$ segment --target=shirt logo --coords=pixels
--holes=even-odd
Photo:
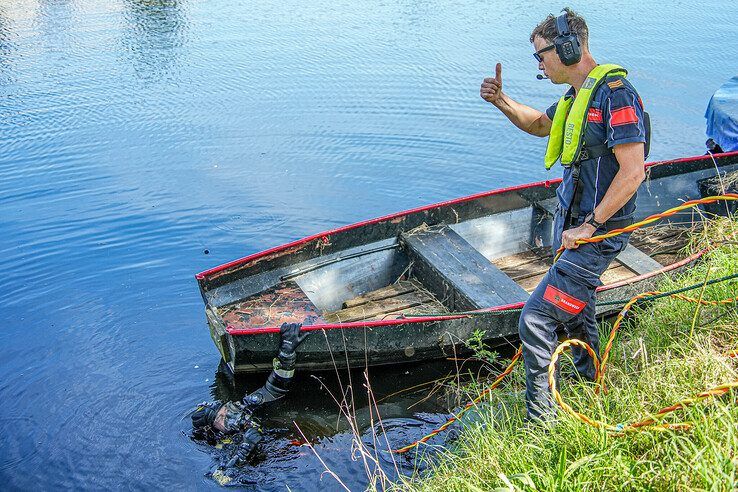
[[[600,109],[594,108],[590,108],[588,111],[587,121],[590,122],[598,123],[602,123],[603,121],[603,117],[602,112]]]
[[[543,298],[548,302],[565,312],[574,315],[580,313],[586,305],[586,303],[562,291],[551,285],[547,285]]]

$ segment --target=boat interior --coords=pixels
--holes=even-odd
[[[374,245],[366,255],[353,253],[353,257],[321,266],[304,265],[305,273],[297,269],[272,288],[219,307],[218,312],[227,325],[237,329],[279,325],[284,322],[338,323],[398,318],[403,315],[429,315],[505,305],[525,301],[550,267],[553,258],[550,246],[524,244],[508,254],[488,254],[493,250],[479,233],[479,224],[457,224],[450,226],[423,226],[402,235],[389,247]],[[620,282],[659,269],[687,256],[688,229],[677,224],[639,230],[633,234],[629,245],[616,259],[602,277],[604,285]],[[343,257],[352,255],[344,251]]]

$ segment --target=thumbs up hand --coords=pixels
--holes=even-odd
[[[480,89],[480,95],[484,100],[494,104],[502,97],[502,67],[501,63],[496,63],[495,77],[488,77],[484,79]]]

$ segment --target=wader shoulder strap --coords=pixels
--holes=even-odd
[[[582,148],[580,155],[580,159],[571,164],[572,174],[572,183],[574,190],[572,201],[567,212],[565,223],[565,228],[573,226],[578,219],[580,212],[580,205],[583,193],[583,188],[580,184],[581,163],[583,160],[594,159],[613,154],[613,150],[605,144],[595,146]]]
[[[572,184],[574,188],[573,197],[569,207],[568,208],[564,222],[564,230],[571,228],[575,220],[578,220],[580,204],[582,196],[582,186],[580,186],[581,161],[576,162],[572,163],[571,167],[572,177]]]

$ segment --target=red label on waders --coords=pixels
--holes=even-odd
[[[586,303],[550,285],[547,285],[543,298],[560,309],[570,314],[577,314],[581,312],[586,305]]]

